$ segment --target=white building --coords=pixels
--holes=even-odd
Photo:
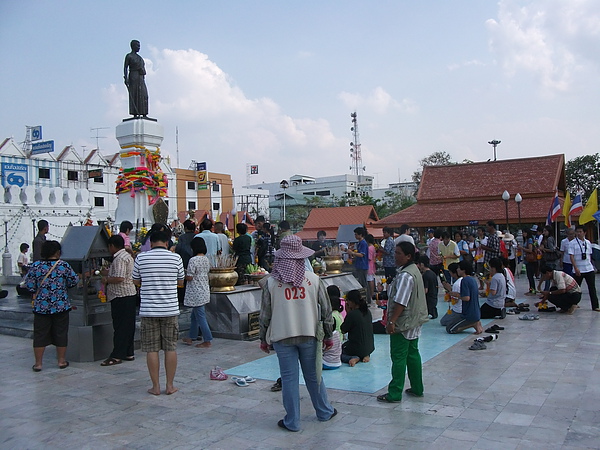
[[[0,198],[0,216],[3,220],[4,226],[1,231],[0,242],[12,256],[13,273],[16,272],[16,261],[21,243],[31,244],[37,231],[36,224],[38,220],[45,219],[50,223],[48,239],[60,240],[69,224],[84,224],[89,217],[95,225],[100,221],[114,220],[117,203],[115,184],[120,171],[120,162],[119,153],[104,157],[96,150],[91,151],[84,160],[71,146],[65,147],[59,154],[45,153],[37,155],[28,155],[15,143],[13,138],[6,138],[0,145],[0,176],[4,190]],[[169,180],[169,197],[176,198],[174,175],[167,158],[161,162],[161,167]],[[176,205],[174,201],[168,217],[176,218]]]
[[[372,194],[373,199],[383,199],[388,191],[390,191],[401,196],[401,197],[414,199],[416,202],[417,183],[410,181],[412,182],[403,182],[393,183],[389,184],[387,188],[379,188],[373,189]]]

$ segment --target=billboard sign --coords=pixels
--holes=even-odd
[[[196,163],[196,170],[199,171],[206,171],[207,169],[207,167],[206,162],[198,162],[200,163]]]
[[[28,166],[24,164],[2,163],[1,169],[3,185],[5,187],[14,185],[20,187],[24,187],[27,183],[27,172]]]
[[[251,165],[250,168],[250,174],[253,175],[257,174],[259,173],[258,169],[258,165]]]
[[[36,127],[31,127],[31,138],[30,136],[31,141],[37,141],[42,139],[42,126],[34,126]]]
[[[54,152],[54,141],[52,140],[50,141],[45,141],[33,143],[31,149],[31,155],[41,154],[46,153]]]

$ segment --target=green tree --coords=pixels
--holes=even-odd
[[[414,197],[389,190],[385,192],[383,199],[379,201],[377,205],[374,205],[377,213],[380,219],[388,216],[407,208],[416,202]]]
[[[582,199],[585,204],[593,190],[600,186],[600,154],[594,154],[577,157],[568,161],[565,166],[566,186],[568,191],[574,195],[577,191],[582,191]]]
[[[444,151],[435,152],[419,161],[420,169],[414,172],[412,176],[412,181],[417,184],[417,191],[420,184],[421,179],[424,166],[439,166],[457,164],[457,163],[452,161],[452,156],[448,153]]]
[[[291,230],[295,232],[301,230],[312,209],[332,206],[331,202],[320,196],[314,196],[312,197],[304,197],[306,201],[302,204],[296,205],[286,205],[286,219],[290,224]]]

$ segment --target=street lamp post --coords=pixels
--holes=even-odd
[[[519,230],[521,230],[521,218],[520,207],[522,200],[523,200],[521,195],[519,194],[521,193],[517,193],[515,197],[515,202],[517,203],[518,213]]]
[[[502,195],[502,199],[503,199],[505,203],[506,219],[506,229],[508,232],[509,228],[508,207],[508,202],[510,198],[510,195],[507,190],[505,190]]]
[[[494,154],[493,160],[496,161],[496,150],[497,146],[502,142],[499,140],[494,139],[494,140],[488,142],[488,144],[492,145],[493,146],[493,150]]]
[[[285,191],[289,186],[289,184],[285,179],[280,182],[280,187],[282,188],[283,192],[283,219],[281,220],[286,220],[286,196]]]

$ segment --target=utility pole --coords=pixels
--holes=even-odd
[[[496,161],[496,147],[502,142],[499,140],[495,140],[495,139],[487,143],[493,146],[493,161]]]

